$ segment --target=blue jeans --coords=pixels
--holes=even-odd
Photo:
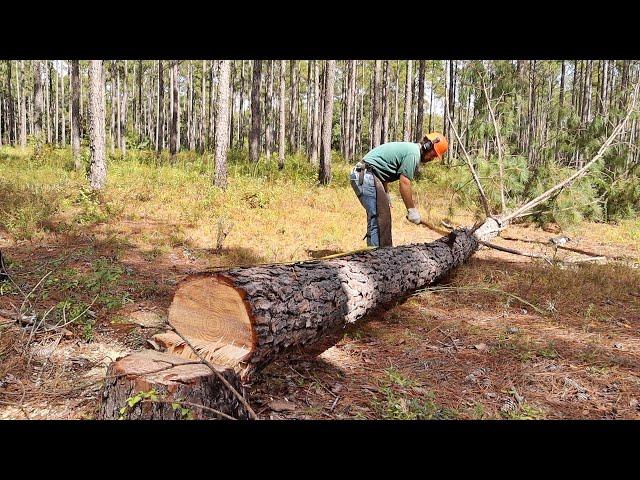
[[[359,185],[359,173],[354,166],[350,176],[351,185],[360,202],[365,209],[367,214],[367,233],[366,237],[368,246],[380,246],[378,231],[378,226],[376,200],[376,188],[374,175],[369,171],[365,171],[363,185]]]

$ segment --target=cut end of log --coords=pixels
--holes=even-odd
[[[169,311],[169,321],[197,350],[207,360],[220,365],[235,367],[248,359],[253,349],[255,341],[249,313],[243,299],[242,292],[235,288],[221,276],[203,276],[191,280],[177,290]],[[198,358],[187,344],[175,333],[168,332],[154,337],[169,353],[188,358]]]

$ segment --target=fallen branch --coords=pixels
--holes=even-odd
[[[518,241],[526,243],[533,243],[569,251],[585,255],[596,258],[604,258],[614,260],[622,261],[629,260],[629,257],[607,255],[600,253],[593,252],[574,247],[570,247],[563,245],[551,245],[546,242],[542,242],[537,240],[523,239],[515,237],[501,236],[502,239],[512,241]]]
[[[418,292],[429,291],[477,291],[484,291],[501,294],[513,298],[521,303],[530,307],[535,311],[545,316],[547,313],[524,299],[512,293],[497,289],[485,287],[469,286],[448,286],[434,286],[419,290]]]
[[[507,247],[503,247],[489,242],[481,241],[479,243],[487,247],[501,251],[526,257],[542,259],[551,264],[553,263],[553,259],[547,256],[533,253],[524,252],[512,249]]]

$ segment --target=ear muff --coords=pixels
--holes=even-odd
[[[424,142],[422,146],[425,152],[427,152],[430,150],[434,148],[434,144],[439,142],[440,138],[439,137],[434,140],[433,141],[425,137]]]

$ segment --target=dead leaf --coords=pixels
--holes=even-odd
[[[269,404],[269,408],[274,411],[278,412],[289,411],[295,411],[296,409],[296,405],[290,402],[284,401],[274,401],[270,403]]]
[[[481,343],[473,346],[474,348],[478,350],[483,351],[488,349],[488,347],[485,343]]]

